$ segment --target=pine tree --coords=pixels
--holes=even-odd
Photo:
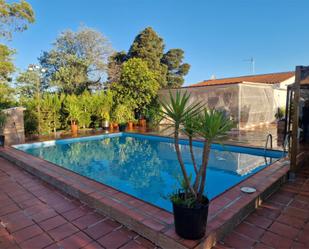
[[[182,61],[184,57],[184,51],[181,49],[172,49],[165,53],[162,58],[161,62],[166,65],[168,69],[167,78],[167,87],[170,88],[177,88],[182,86],[184,82],[184,76],[189,72],[190,66],[188,63],[182,63]]]
[[[155,73],[157,81],[158,81],[161,87],[165,87],[166,85],[167,66],[161,63],[162,58],[164,53],[164,48],[165,46],[162,38],[158,36],[158,34],[150,27],[148,27],[138,34],[134,40],[129,50],[128,54],[128,58],[140,58],[147,62],[148,68]]]

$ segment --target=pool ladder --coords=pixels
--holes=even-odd
[[[266,155],[266,153],[268,146],[269,141],[270,143],[270,149],[274,148],[273,147],[273,138],[272,134],[269,133],[266,138],[266,141],[264,149]]]
[[[273,149],[273,138],[272,134],[269,133],[266,137],[266,141],[264,149],[264,156],[266,164],[267,164],[267,159],[266,154],[268,147],[269,142],[270,144],[270,149]],[[272,163],[272,158],[270,158],[270,163]]]
[[[290,134],[287,134],[285,137],[283,144],[282,143],[283,149],[283,156],[287,154],[285,153],[288,153],[290,145]]]

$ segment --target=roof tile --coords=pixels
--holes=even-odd
[[[213,85],[234,84],[246,82],[260,83],[269,84],[274,84],[279,83],[288,79],[294,76],[296,74],[293,72],[284,72],[280,73],[263,74],[259,75],[252,75],[237,77],[214,79],[206,80],[202,82],[190,85],[189,87],[208,86]]]

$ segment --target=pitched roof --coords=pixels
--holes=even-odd
[[[234,84],[246,82],[259,83],[270,84],[274,84],[282,82],[294,76],[296,74],[293,72],[283,72],[279,73],[275,73],[256,75],[252,75],[236,77],[227,78],[215,79],[206,80],[202,82],[191,85],[187,87],[195,87],[204,86],[217,85],[230,84]]]

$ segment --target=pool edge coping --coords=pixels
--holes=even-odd
[[[25,170],[66,193],[76,198],[94,208],[99,212],[116,220],[163,248],[210,248],[252,211],[265,199],[272,193],[277,190],[286,179],[286,174],[290,168],[286,157],[277,161],[241,182],[220,195],[211,202],[209,210],[210,215],[207,227],[206,237],[197,241],[185,240],[180,238],[175,234],[173,224],[173,215],[168,212],[108,186],[94,181],[62,168],[44,160],[25,153],[14,148],[7,147],[0,149],[0,155]],[[251,195],[241,193],[240,186],[249,186],[256,187],[257,192]]]

